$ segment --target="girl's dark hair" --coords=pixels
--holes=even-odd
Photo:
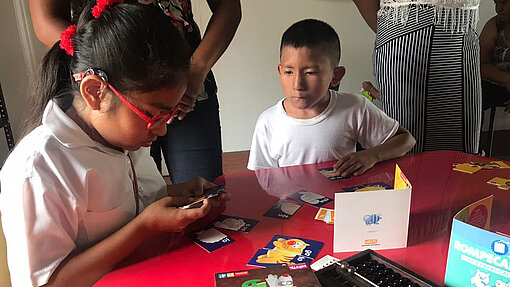
[[[143,93],[172,87],[179,80],[188,76],[189,56],[183,40],[168,18],[157,8],[153,6],[137,4],[115,4],[104,11],[102,15],[97,19],[93,17],[91,11],[96,1],[90,1],[81,14],[78,20],[76,34],[72,39],[74,46],[74,55],[70,56],[59,47],[60,41],[54,44],[44,57],[39,70],[39,74],[30,97],[31,105],[31,112],[27,118],[24,129],[25,135],[41,124],[44,109],[49,101],[53,99],[62,99],[79,93],[79,83],[74,81],[72,74],[84,72],[89,68],[98,68],[107,73],[109,83],[122,93],[138,92]]]

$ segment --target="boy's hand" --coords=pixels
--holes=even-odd
[[[146,234],[151,236],[162,233],[171,232],[180,232],[186,228],[190,224],[198,219],[207,215],[211,208],[211,205],[208,199],[204,200],[203,204],[200,208],[184,209],[180,209],[176,207],[186,203],[186,198],[172,197],[165,197],[151,204],[139,215],[137,219],[140,220]]]
[[[167,195],[174,197],[196,197],[202,195],[204,190],[214,187],[215,185],[201,177],[197,177],[180,184],[176,184],[167,186]]]
[[[377,163],[377,159],[369,152],[365,150],[363,151],[352,153],[340,159],[333,167],[333,171],[342,176],[348,176],[352,175],[356,176],[362,174],[372,167]]]

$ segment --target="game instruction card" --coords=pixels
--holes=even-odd
[[[324,168],[318,169],[321,174],[322,174],[330,180],[333,181],[338,180],[351,178],[349,176],[343,177],[339,175],[337,175],[332,171],[334,170],[333,167],[329,167],[331,168]]]
[[[234,240],[221,232],[215,229],[216,228],[209,227],[196,232],[190,235],[191,239],[198,245],[210,253],[220,248],[230,244],[234,242]]]
[[[296,264],[298,265],[282,266],[277,266],[269,268],[234,271],[215,274],[215,287],[230,287],[234,286],[255,287],[278,287],[282,286],[295,287],[322,287],[312,270],[305,264]]]
[[[281,199],[283,200],[280,200],[272,206],[269,210],[264,213],[264,216],[274,218],[280,219],[284,219],[285,220],[290,218],[303,204],[298,202]]]
[[[220,228],[230,230],[244,232],[248,232],[252,230],[255,225],[260,221],[256,220],[244,218],[226,215],[219,215],[215,222],[213,224],[216,228]]]
[[[333,252],[361,251],[369,248],[374,250],[407,247],[407,242],[410,206],[412,188],[411,184],[398,165],[396,164],[395,171],[394,189],[386,189],[382,192],[375,190],[360,192],[341,192],[335,194],[334,237],[333,248]]]
[[[333,201],[331,198],[311,192],[305,190],[301,190],[287,197],[296,200],[315,207],[319,208],[328,203]]]
[[[316,256],[318,255],[324,244],[323,242],[295,237],[279,235],[275,235],[263,249],[259,249],[248,263],[247,265],[255,266],[268,267],[282,265],[289,265],[303,263],[311,263]]]

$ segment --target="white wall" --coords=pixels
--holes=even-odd
[[[347,72],[339,89],[349,92],[359,92],[363,80],[373,80],[372,67],[372,55],[374,35],[362,19],[352,1],[348,0],[244,0],[242,4],[243,15],[239,28],[231,45],[213,69],[218,82],[224,151],[249,150],[254,125],[259,114],[284,96],[281,89],[276,67],[279,62],[279,46],[282,33],[293,23],[304,18],[315,18],[323,20],[333,26],[341,38],[342,52],[341,65],[346,66]],[[203,32],[211,13],[205,1],[193,1],[195,16]],[[493,1],[482,0],[480,11],[479,31],[490,17],[495,15]],[[496,129],[510,129],[510,114],[498,110]]]
[[[341,90],[358,93],[362,80],[373,80],[371,61],[374,36],[360,17],[352,1],[346,0],[242,0],[243,17],[236,35],[231,45],[213,69],[218,79],[224,151],[249,150],[254,125],[259,114],[283,97],[276,69],[279,59],[279,44],[281,35],[286,28],[296,21],[306,18],[319,18],[332,25],[341,37],[342,51],[341,64],[347,67],[347,73],[341,84]],[[32,51],[36,61],[40,59],[45,49],[34,37],[28,11],[28,0],[4,0],[0,12],[0,79],[6,100],[9,114],[16,138],[18,138],[23,117],[30,116],[26,114],[26,92],[30,70],[26,63],[22,42],[33,46]],[[204,32],[210,13],[205,0],[200,1],[192,0],[197,21]],[[479,28],[493,15],[493,2],[483,0],[481,6]],[[510,129],[510,116],[500,111],[497,116],[497,129]],[[0,163],[7,156],[7,149],[2,131],[0,131]],[[21,35],[28,35],[24,39]]]

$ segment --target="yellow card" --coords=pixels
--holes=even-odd
[[[499,168],[504,169],[510,168],[510,165],[507,164],[502,161],[493,161],[490,163],[496,164],[494,165],[498,165]]]
[[[332,209],[322,208],[321,207],[315,217],[316,220],[320,220],[325,222],[329,224],[333,224],[334,222],[334,210]]]
[[[407,178],[398,165],[397,163],[395,169],[394,189],[403,189],[412,188],[412,186]]]
[[[496,177],[492,179],[487,182],[487,183],[500,186],[501,185],[506,185],[508,181],[509,183],[510,181],[510,179],[500,178],[501,177]]]
[[[455,164],[453,170],[454,170],[466,173],[472,174],[482,169],[482,166],[479,163],[467,162],[469,163],[461,163]]]

